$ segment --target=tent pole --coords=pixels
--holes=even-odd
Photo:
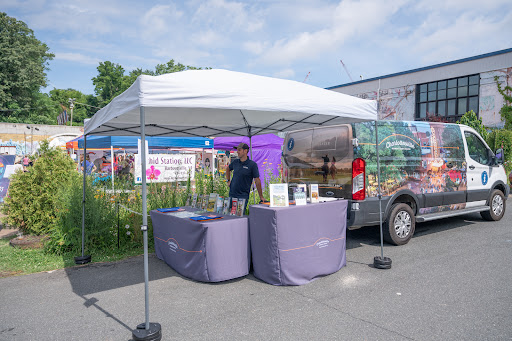
[[[85,264],[91,261],[91,255],[84,255],[85,241],[85,214],[86,192],[86,179],[87,165],[86,154],[87,156],[86,147],[86,135],[84,135],[84,145],[83,160],[82,164],[79,163],[80,170],[83,164],[84,171],[82,171],[83,175],[83,189],[82,212],[82,239],[81,252],[81,256],[75,257],[75,264]]]
[[[380,233],[381,253],[381,258],[383,258],[384,257],[383,252],[383,240],[382,207],[382,197],[381,188],[380,167],[379,149],[378,138],[378,124],[376,119],[375,124],[376,145],[377,167],[377,174],[378,188],[379,210]]]
[[[145,171],[146,173],[146,161],[145,138],[145,114],[144,107],[140,107],[141,133],[141,154],[142,166],[141,170],[142,178],[142,196],[143,200],[142,205],[142,214],[143,222],[142,222],[144,250],[144,267],[145,289],[145,329],[149,329],[149,304],[148,281],[148,248],[147,225],[147,193]]]
[[[111,144],[111,170],[112,186],[112,190],[114,194],[114,154],[113,147]]]
[[[381,269],[390,269],[392,261],[389,257],[384,257],[383,252],[383,228],[382,205],[381,178],[380,167],[379,147],[378,132],[378,122],[380,91],[380,79],[379,82],[379,86],[377,96],[377,120],[375,120],[375,137],[376,147],[377,169],[378,198],[379,200],[379,212],[380,234],[381,251],[381,255],[379,258],[378,256],[374,257],[374,267]]]
[[[159,323],[149,323],[149,296],[148,283],[149,279],[148,270],[148,256],[147,209],[146,171],[146,159],[145,136],[145,108],[141,106],[140,109],[140,120],[141,142],[141,164],[142,186],[142,224],[141,229],[143,232],[144,256],[144,269],[145,291],[145,323],[139,324],[135,330],[133,330],[132,335],[134,340],[161,340],[161,327]]]
[[[249,143],[250,151],[250,159],[253,160],[252,139],[252,135],[251,126],[248,126]],[[256,194],[254,194],[254,197],[253,204],[256,204]],[[253,182],[251,185],[253,188],[253,193],[254,191],[254,186],[255,188],[254,181]]]

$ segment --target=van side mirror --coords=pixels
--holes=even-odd
[[[503,149],[499,148],[501,149],[497,149],[495,153],[496,160],[496,164],[500,165],[504,163],[504,154]]]

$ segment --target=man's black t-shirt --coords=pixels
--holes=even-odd
[[[230,171],[234,171],[231,181],[229,195],[231,197],[249,199],[250,189],[251,185],[254,178],[259,178],[259,172],[257,164],[253,161],[248,158],[245,162],[242,162],[238,159],[234,160],[229,166]]]

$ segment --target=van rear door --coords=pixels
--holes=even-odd
[[[330,198],[351,198],[352,174],[353,149],[352,142],[352,126],[349,124],[339,125],[339,126],[315,128],[313,134],[311,157],[312,162],[315,172],[313,177],[315,182],[319,184],[319,196]]]
[[[345,198],[350,198],[352,181],[351,172],[353,153],[352,138],[352,128],[350,124],[318,128],[289,132],[285,138],[283,145],[283,162],[285,166],[285,177],[291,188],[294,183],[318,184],[320,197]]]

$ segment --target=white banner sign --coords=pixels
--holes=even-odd
[[[162,182],[187,181],[190,172],[190,179],[194,181],[195,169],[195,154],[149,154],[146,159],[146,182]],[[135,183],[142,183],[141,170],[141,159],[139,154],[135,154]]]

